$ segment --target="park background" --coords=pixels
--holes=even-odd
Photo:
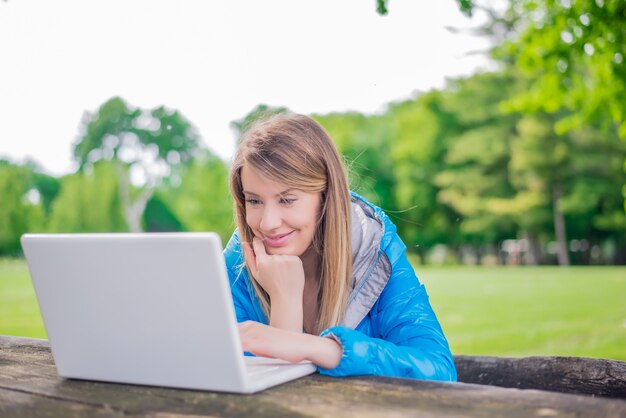
[[[520,0],[481,2],[445,0],[471,24],[464,28],[448,28],[460,37],[478,37],[488,41],[483,53],[490,64],[470,74],[448,78],[441,87],[407,91],[403,98],[380,103],[378,111],[349,111],[307,112],[327,129],[347,162],[352,189],[384,209],[399,228],[419,277],[425,283],[454,354],[534,355],[576,355],[626,360],[626,214],[625,210],[626,182],[626,4],[620,0]],[[234,228],[227,178],[229,161],[211,148],[211,138],[202,138],[192,117],[166,103],[153,106],[136,105],[113,89],[111,95],[74,122],[71,154],[74,166],[70,173],[52,174],[35,160],[0,157],[0,334],[46,338],[18,238],[26,232],[217,231],[225,243]],[[233,147],[250,123],[273,114],[294,111],[287,103],[256,103],[230,123]],[[393,57],[384,53],[392,45],[355,45],[356,54],[369,54],[371,60],[385,59],[393,67]],[[367,12],[381,20],[394,14],[397,2],[369,2]],[[287,51],[274,65],[293,68]],[[396,39],[408,55],[415,39]],[[2,118],[11,118],[22,110],[5,106]],[[333,16],[332,3],[319,3],[325,16]],[[280,46],[280,39],[259,44],[260,49]],[[115,55],[114,45],[100,53],[109,60]],[[3,134],[0,154],[13,138]],[[89,88],[85,86],[61,86],[68,90]],[[341,67],[337,57],[326,65]],[[349,48],[341,59],[352,60]]]

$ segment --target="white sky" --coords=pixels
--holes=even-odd
[[[470,74],[489,65],[486,56],[467,53],[489,47],[486,39],[448,32],[446,25],[460,28],[478,25],[479,17],[469,19],[460,13],[455,0],[390,0],[388,16],[377,15],[374,0],[233,0],[221,1],[127,0],[67,1],[0,0],[0,156],[19,162],[29,155],[48,172],[57,176],[74,170],[70,154],[84,110],[93,111],[115,94],[144,109],[162,105],[177,109],[196,126],[205,144],[223,158],[231,158],[235,140],[228,124],[261,103],[287,107],[298,113],[320,113],[353,110],[369,113],[384,110],[386,103],[410,97],[414,92],[444,87],[446,78]]]

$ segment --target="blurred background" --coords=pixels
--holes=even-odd
[[[25,232],[217,231],[226,243],[234,227],[227,177],[230,159],[241,134],[257,118],[284,112],[308,113],[326,128],[344,156],[353,189],[387,211],[396,224],[456,354],[531,355],[576,355],[626,360],[626,62],[626,4],[623,0],[379,1],[231,1],[227,4],[158,2],[5,2],[0,3],[0,288],[0,334],[46,338],[18,238]]]

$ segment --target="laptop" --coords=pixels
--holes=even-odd
[[[214,233],[113,233],[109,234],[24,234],[21,241],[59,375],[66,378],[235,393],[252,393],[316,372],[316,367],[309,362],[293,364],[275,359],[244,356],[240,339],[219,236]]]

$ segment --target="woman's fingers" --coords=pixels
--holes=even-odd
[[[251,274],[256,281],[270,297],[273,312],[277,306],[289,304],[292,314],[286,316],[295,318],[294,329],[301,329],[302,324],[296,324],[301,322],[302,298],[305,280],[304,271],[301,259],[297,256],[280,254],[268,254],[262,239],[254,237],[251,243],[242,243],[247,264]],[[300,306],[292,305],[295,300]],[[271,318],[272,325],[277,325]]]
[[[253,238],[252,243],[255,254],[257,257],[262,258],[267,256],[267,253],[264,246],[263,242],[260,238],[254,237]]]
[[[246,321],[239,324],[239,331],[243,350],[246,351],[251,352],[256,355],[261,355],[265,357],[272,357],[267,348],[268,340],[264,327],[264,325],[253,321]]]
[[[239,324],[239,329],[243,350],[250,352],[258,356],[281,359],[292,362],[298,362],[305,359],[304,354],[307,347],[303,342],[301,333],[294,333],[252,321],[247,321]]]

